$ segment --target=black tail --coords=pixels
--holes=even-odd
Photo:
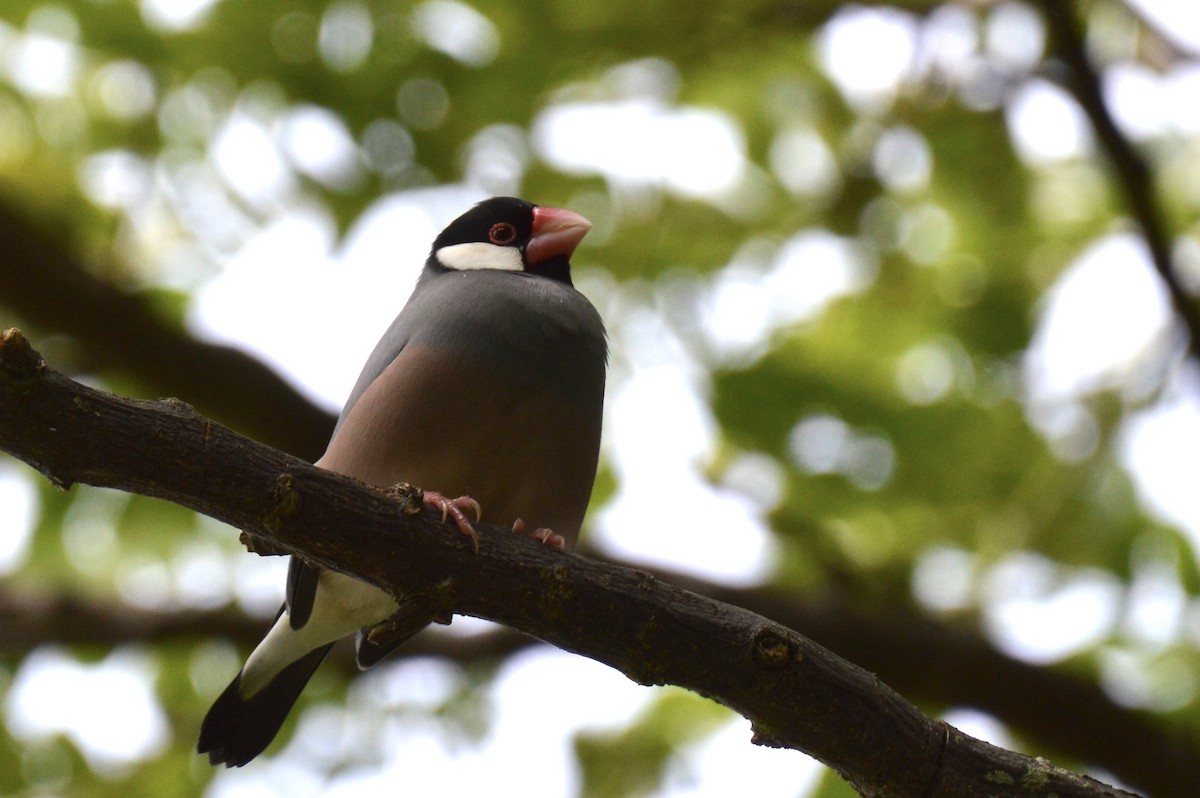
[[[240,673],[217,699],[202,723],[197,749],[199,753],[208,753],[211,765],[223,764],[227,767],[240,767],[254,758],[270,744],[305,686],[332,646],[328,644],[311,652],[285,668],[255,695],[245,698],[239,694]]]

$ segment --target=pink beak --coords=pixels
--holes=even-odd
[[[569,210],[538,206],[533,211],[532,236],[525,247],[526,262],[533,267],[557,256],[570,257],[580,242],[592,226],[588,220],[580,215]]]

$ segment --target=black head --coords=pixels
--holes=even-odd
[[[496,197],[481,202],[449,224],[434,241],[427,265],[442,270],[492,269],[535,274],[570,283],[570,255],[592,225],[581,216],[566,210],[538,206],[515,197]]]

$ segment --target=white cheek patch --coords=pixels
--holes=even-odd
[[[436,251],[436,259],[445,267],[456,270],[468,270],[491,269],[520,272],[525,270],[520,250],[515,247],[504,247],[482,242],[471,242],[443,247]]]

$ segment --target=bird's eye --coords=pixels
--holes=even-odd
[[[512,224],[506,223],[497,223],[490,228],[489,235],[489,241],[494,244],[504,246],[514,243],[517,237],[517,233],[516,229]]]

